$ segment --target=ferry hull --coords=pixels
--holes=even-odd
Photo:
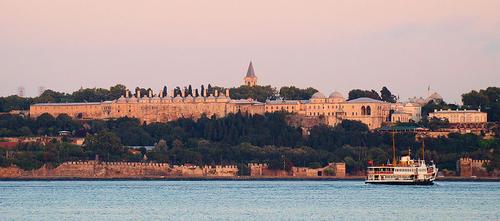
[[[398,181],[388,181],[382,182],[378,181],[365,181],[366,184],[370,184],[387,185],[433,185],[434,183],[433,181],[427,180],[425,181],[412,181],[408,182]]]

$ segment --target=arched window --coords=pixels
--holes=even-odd
[[[362,106],[361,109],[361,115],[366,115],[366,111],[365,106]]]
[[[371,115],[371,107],[369,106],[367,106],[366,111],[366,115]]]

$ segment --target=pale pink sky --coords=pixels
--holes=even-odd
[[[62,0],[39,1],[0,0],[0,96],[15,94],[19,86],[24,86],[28,96],[36,95],[38,86],[69,92],[82,87],[108,87],[120,82],[130,87],[140,86],[157,90],[165,84],[170,87],[190,84],[197,86],[203,83],[225,86],[241,85],[249,60],[253,60],[260,84],[277,86],[294,85],[301,87],[312,86],[327,94],[336,89],[345,94],[352,88],[379,89],[385,85],[403,98],[425,95],[428,84],[451,102],[459,102],[461,92],[492,86],[500,86],[500,0],[394,1],[355,0],[335,1],[234,1],[190,1]]]

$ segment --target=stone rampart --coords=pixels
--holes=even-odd
[[[237,176],[238,169],[235,165],[223,166],[205,166],[201,167],[193,165],[171,165],[164,163],[151,163],[129,162],[108,162],[86,161],[80,162],[66,162],[54,168],[49,165],[45,165],[38,169],[34,170],[23,170],[15,166],[0,168],[0,178],[50,178],[54,177],[67,178],[127,178],[150,177],[183,176],[190,177],[217,176]]]
[[[251,163],[248,166],[250,170],[250,176],[258,177],[259,176],[270,176],[285,177],[289,176],[300,177],[320,177],[324,176],[341,177],[346,177],[346,172],[345,163],[330,163],[326,166],[322,168],[297,167],[292,167],[290,171],[286,171],[281,169],[269,169],[267,164]]]
[[[488,176],[488,174],[484,165],[490,164],[490,160],[474,160],[470,158],[460,158],[457,163],[458,170],[460,176],[468,177],[473,176]]]

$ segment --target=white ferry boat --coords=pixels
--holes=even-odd
[[[419,160],[415,161],[410,158],[410,156],[403,156],[399,162],[395,165],[391,165],[373,166],[368,167],[367,176],[365,183],[378,184],[389,184],[412,185],[432,185],[436,177],[438,168],[433,164],[427,165],[424,160]]]
[[[433,185],[438,170],[432,161],[430,164],[426,164],[425,160],[414,160],[410,158],[411,154],[410,150],[408,156],[402,156],[399,162],[396,161],[395,153],[394,134],[393,136],[393,160],[392,164],[377,166],[369,166],[367,169],[367,177],[364,183],[377,184],[409,185]],[[424,144],[422,141],[422,159],[424,159]]]

